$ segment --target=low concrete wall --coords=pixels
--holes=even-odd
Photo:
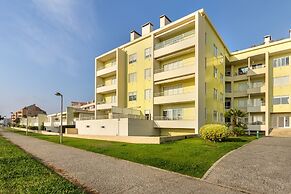
[[[128,119],[119,119],[121,120],[115,119],[102,119],[98,120],[90,120],[76,121],[76,127],[78,130],[78,134],[81,135],[96,135],[115,136],[128,136]]]
[[[78,130],[78,134],[81,135],[89,135],[110,136],[154,136],[159,135],[159,131],[158,129],[154,129],[153,125],[153,121],[149,120],[132,119],[126,118],[123,118],[119,119],[110,119],[90,120],[76,121],[76,127]]]
[[[131,136],[156,136],[160,135],[160,130],[154,128],[154,122],[151,120],[146,120],[132,119],[128,119],[128,135]]]
[[[78,129],[76,128],[66,128],[65,133],[68,134],[78,134]]]

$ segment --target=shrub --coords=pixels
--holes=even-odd
[[[241,136],[245,134],[245,132],[244,128],[240,127],[234,127],[234,128],[230,130],[230,135],[233,136]]]
[[[224,125],[218,124],[209,124],[202,126],[200,129],[200,134],[201,138],[216,142],[217,141],[223,141],[229,136],[229,132],[228,128]]]
[[[29,126],[28,128],[32,130],[38,130],[38,127],[36,126]]]

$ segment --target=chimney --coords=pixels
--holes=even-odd
[[[271,35],[267,35],[265,36],[264,37],[264,42],[265,44],[269,44],[271,41]]]
[[[291,29],[289,29],[289,38],[291,38]]]
[[[143,36],[147,34],[148,34],[153,31],[153,24],[150,22],[148,22],[142,26],[142,36]]]
[[[161,15],[160,18],[160,28],[161,28],[167,25],[167,24],[171,23],[171,20],[165,15]]]
[[[142,36],[137,32],[134,30],[132,30],[130,34],[130,41],[136,40],[138,38]]]

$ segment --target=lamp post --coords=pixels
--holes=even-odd
[[[60,144],[64,143],[63,142],[63,130],[62,132],[63,125],[62,127],[63,123],[63,119],[62,121],[63,117],[62,118],[63,113],[63,95],[59,92],[58,92],[54,95],[62,97],[61,98],[61,111],[60,126],[59,134],[60,140]]]

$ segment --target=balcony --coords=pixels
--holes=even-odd
[[[256,64],[258,65],[253,65],[248,69],[247,76],[252,76],[265,74],[266,72],[266,66],[262,64]]]
[[[104,67],[104,66],[97,68],[97,77],[106,77],[110,76],[115,75],[117,70],[117,66],[116,63],[112,63],[112,65],[108,67]]]
[[[237,91],[233,91],[233,97],[238,97],[247,96],[247,90],[235,90]]]
[[[98,94],[103,94],[110,93],[116,91],[117,87],[117,86],[116,84],[108,85],[100,84],[102,85],[98,85],[96,91]]]
[[[194,102],[195,98],[195,94],[194,91],[192,92],[186,92],[174,94],[169,94],[164,92],[156,93],[155,94],[154,100],[154,104],[166,104],[175,103],[190,102]]]
[[[97,108],[96,106],[97,110],[107,110],[112,108],[112,106],[117,106],[117,105],[116,101],[115,103],[103,102],[97,102]]]
[[[193,63],[185,64],[184,64],[181,66],[169,69],[165,69],[163,68],[155,70],[154,79],[154,81],[159,81],[167,79],[171,79],[172,78],[184,76],[192,74],[196,73],[195,72],[194,65],[194,61]]]
[[[247,112],[264,112],[266,111],[266,107],[264,102],[256,104],[249,104],[247,108]]]
[[[167,117],[163,116],[157,116],[155,117],[154,118],[154,127],[157,128],[165,128],[170,129],[168,128],[177,129],[177,128],[184,129],[193,129],[194,127],[195,121],[193,120],[189,120],[181,118],[171,119]]]
[[[195,41],[194,30],[183,33],[177,36],[163,41],[159,43],[155,44],[154,58],[158,58],[166,55],[169,54],[183,50],[188,48],[194,46]]]
[[[253,131],[264,131],[266,130],[266,126],[264,121],[258,121],[250,123],[246,126],[248,126],[248,130]]]
[[[250,94],[257,94],[264,93],[266,92],[266,88],[264,84],[264,83],[260,84],[251,84],[249,88],[247,89],[247,93]]]

